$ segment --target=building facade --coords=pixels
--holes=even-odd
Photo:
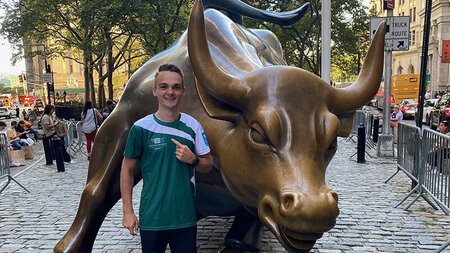
[[[431,22],[429,44],[428,52],[427,77],[429,81],[427,88],[433,95],[436,92],[450,92],[450,64],[443,61],[443,43],[450,39],[450,0],[432,0]],[[420,74],[423,35],[425,19],[425,6],[426,0],[395,0],[394,16],[410,16],[410,43],[408,51],[393,51],[392,70],[393,75],[404,74]],[[377,16],[386,16],[386,11],[383,10],[383,0],[370,0],[371,7]]]

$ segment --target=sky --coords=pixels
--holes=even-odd
[[[6,75],[9,74],[21,74],[19,73],[25,72],[25,61],[26,60],[22,59],[15,64],[15,66],[12,66],[11,61],[12,51],[11,46],[7,40],[6,37],[4,37],[0,35],[0,76]],[[2,18],[4,14],[4,10],[0,8],[0,19]]]

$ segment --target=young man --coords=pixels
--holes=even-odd
[[[129,229],[131,235],[135,235],[140,230],[142,252],[164,252],[168,243],[173,253],[187,253],[196,252],[196,217],[194,201],[194,169],[201,172],[209,172],[212,168],[212,163],[209,154],[210,150],[201,125],[189,115],[179,112],[178,107],[185,92],[182,72],[177,66],[166,64],[159,67],[153,88],[153,95],[157,98],[159,106],[156,113],[147,116],[137,121],[130,130],[124,154],[122,166],[120,185],[123,203],[123,226]],[[139,161],[144,184],[141,194],[139,214],[139,223],[132,206],[132,189],[134,184],[133,171]]]

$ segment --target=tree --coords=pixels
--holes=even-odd
[[[247,19],[243,20],[246,27],[265,28],[275,32],[283,47],[288,65],[294,66],[306,69],[318,75],[320,74],[321,56],[321,1],[315,0],[311,0],[308,12],[299,22],[290,26],[283,27],[273,24]],[[357,0],[337,0],[332,2],[332,41],[330,42],[332,46],[332,62],[336,68],[340,68],[349,66],[353,59],[345,56],[354,54],[357,55],[357,46],[355,34],[360,34],[361,38],[369,36],[364,32],[368,30],[368,16],[362,3]],[[276,11],[286,11],[294,9],[304,4],[307,1],[273,0],[262,1],[258,0],[246,0],[245,2],[261,9]]]

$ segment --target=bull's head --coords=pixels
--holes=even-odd
[[[197,81],[197,90],[204,107],[210,117],[230,122],[228,132],[210,131],[207,136],[217,140],[211,150],[216,153],[225,182],[234,196],[246,205],[258,208],[258,214],[261,220],[273,233],[284,247],[292,252],[306,252],[313,247],[315,241],[334,226],[339,213],[337,193],[329,189],[325,183],[325,169],[335,153],[337,136],[347,136],[351,129],[354,111],[372,98],[379,87],[382,71],[385,24],[381,25],[370,48],[360,75],[356,82],[344,89],[335,89],[316,76],[302,69],[284,66],[265,67],[248,73],[241,77],[233,76],[225,72],[214,62],[208,49],[201,1],[196,1],[191,14],[188,31],[188,42],[189,56]]]

